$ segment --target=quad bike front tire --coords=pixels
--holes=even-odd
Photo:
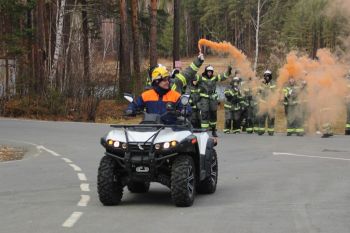
[[[123,193],[123,187],[119,178],[116,172],[117,170],[117,163],[114,159],[109,156],[103,156],[100,162],[100,165],[98,169],[97,186],[98,196],[99,194],[99,199],[103,205],[107,206],[118,205],[122,199]]]
[[[127,186],[129,191],[132,193],[145,193],[149,191],[150,183],[151,182],[144,182],[130,181]]]
[[[187,207],[192,205],[194,201],[195,196],[196,178],[195,168],[194,163],[192,157],[185,155],[178,156],[173,162],[171,173],[171,196],[173,201],[176,206],[181,207]]]
[[[211,154],[212,152],[212,157],[210,165],[210,176],[209,176],[199,183],[197,190],[198,193],[205,194],[211,194],[215,192],[216,191],[218,176],[218,165],[217,154],[215,149],[210,150],[210,152]]]

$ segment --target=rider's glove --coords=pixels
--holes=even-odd
[[[132,109],[129,109],[125,110],[125,115],[128,116],[135,116],[135,114],[133,110]]]

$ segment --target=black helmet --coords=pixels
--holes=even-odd
[[[171,74],[171,78],[175,78],[175,75],[181,72],[180,71],[178,68],[176,68],[172,70]]]

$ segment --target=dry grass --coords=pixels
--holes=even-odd
[[[17,148],[4,145],[0,145],[0,162],[7,161],[16,160],[20,160],[23,158],[24,154],[24,150],[21,148]]]

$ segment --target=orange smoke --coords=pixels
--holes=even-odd
[[[346,65],[341,62],[327,49],[320,49],[317,53],[317,60],[313,60],[306,56],[298,56],[296,52],[292,52],[287,55],[287,62],[279,71],[279,75],[277,81],[278,91],[279,95],[270,96],[269,103],[276,103],[276,97],[281,99],[283,87],[288,84],[289,77],[293,77],[300,86],[302,81],[306,81],[306,88],[301,99],[299,99],[300,103],[304,101],[306,110],[308,114],[306,120],[310,130],[321,129],[323,124],[328,123],[333,124],[339,120],[339,115],[345,111],[345,97],[347,94],[347,81],[344,77],[346,76],[347,69]]]
[[[201,47],[204,46],[209,47],[217,52],[228,53],[235,59],[235,64],[240,71],[243,77],[246,78],[251,77],[255,77],[255,73],[253,71],[251,67],[251,64],[244,53],[228,42],[221,42],[219,43],[204,39],[200,39],[198,42],[198,47],[200,52],[201,51]]]

